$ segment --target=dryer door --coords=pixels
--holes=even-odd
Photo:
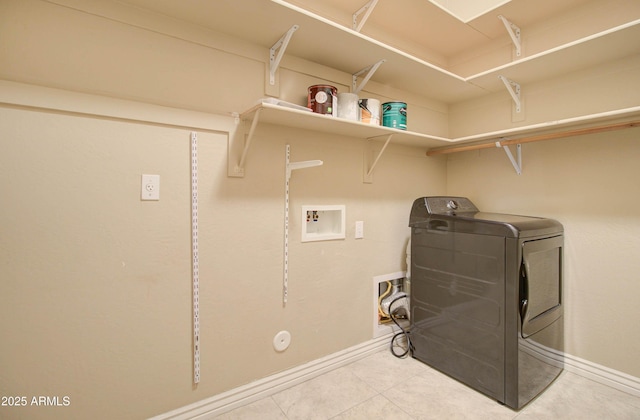
[[[523,242],[522,247],[522,259],[520,271],[520,306],[521,332],[523,339],[536,333],[562,316],[562,258],[563,236],[547,238]]]

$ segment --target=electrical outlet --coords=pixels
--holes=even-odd
[[[143,174],[141,178],[141,200],[159,200],[160,184],[160,175],[153,175]]]

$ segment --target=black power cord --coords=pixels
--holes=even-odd
[[[410,332],[401,326],[394,316],[392,309],[394,303],[399,300],[408,298],[405,294],[404,296],[400,296],[391,301],[389,305],[389,315],[391,319],[398,327],[401,331],[397,333],[393,336],[391,340],[390,347],[391,352],[395,357],[402,358],[406,357],[409,353],[414,351],[414,348],[410,338]],[[404,352],[400,354],[396,353],[394,349],[394,344],[397,339],[402,336],[406,338],[407,346]],[[398,345],[399,348],[403,346]]]

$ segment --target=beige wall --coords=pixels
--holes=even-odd
[[[199,131],[200,310],[202,380],[197,389],[192,389],[189,129],[4,107],[0,111],[3,143],[0,164],[2,205],[0,327],[2,337],[0,366],[2,395],[69,395],[72,403],[68,409],[1,409],[12,418],[50,418],[56,412],[63,418],[86,418],[98,412],[109,418],[140,418],[172,409],[371,339],[371,277],[404,269],[403,253],[408,234],[408,212],[413,198],[423,193],[438,194],[445,192],[445,160],[430,161],[415,150],[395,147],[381,164],[374,184],[362,184],[362,141],[292,132],[283,137],[278,130],[266,129],[257,137],[244,179],[227,178],[226,135]],[[304,204],[347,204],[347,240],[300,244],[300,206]],[[291,226],[289,304],[281,307],[285,141],[291,144],[292,160],[323,159],[323,167],[294,172],[291,182]],[[141,173],[155,173],[161,176],[160,202],[141,202],[139,196]],[[292,345],[285,353],[276,353],[270,343],[280,329],[292,332]],[[354,240],[354,220],[365,220],[365,240]]]
[[[109,2],[60,0],[66,7],[37,0],[0,0],[0,104],[0,198],[0,268],[0,395],[71,396],[70,408],[17,408],[0,412],[2,418],[90,418],[97,413],[110,418],[139,418],[162,413],[371,339],[371,277],[403,270],[409,208],[415,197],[448,193],[467,195],[485,209],[557,217],[567,228],[567,301],[568,349],[572,354],[636,376],[640,370],[632,356],[639,347],[633,331],[633,256],[638,247],[638,218],[624,202],[637,203],[636,130],[600,137],[525,146],[525,173],[516,177],[504,156],[495,150],[428,159],[422,149],[391,145],[376,168],[373,185],[361,183],[365,140],[260,125],[249,154],[245,178],[227,178],[228,132],[235,128],[229,113],[246,109],[264,96],[265,50],[200,28]],[[202,380],[197,389],[192,387],[189,133],[199,132],[199,157]],[[370,82],[366,94],[380,98],[408,98],[411,129],[441,135],[466,133],[469,127],[460,121],[466,105],[449,109],[446,105]],[[346,204],[348,237],[342,241],[300,243],[301,204]],[[282,99],[303,102],[309,85],[328,81],[344,90],[351,76],[287,56],[283,61],[278,89]],[[289,305],[281,307],[285,144],[291,144],[291,161],[322,159],[323,167],[294,171],[291,182],[291,224]],[[161,199],[157,202],[140,202],[140,174],[161,175]],[[293,334],[291,348],[278,354],[271,347],[273,335],[284,328]],[[594,212],[590,199],[605,194],[617,205]],[[365,221],[365,239],[354,240],[354,221]],[[497,106],[508,113],[511,104],[500,99]],[[603,251],[606,263],[595,262]]]
[[[0,214],[0,264],[2,271],[0,291],[0,391],[1,395],[70,397],[70,408],[1,408],[2,418],[94,418],[142,418],[171,410],[372,339],[372,277],[404,270],[404,249],[409,235],[408,218],[412,200],[423,194],[444,194],[446,186],[446,158],[428,159],[421,149],[391,145],[375,169],[373,185],[362,183],[365,140],[260,125],[248,157],[245,178],[227,178],[227,133],[234,125],[227,112],[244,110],[263,96],[264,57],[238,41],[229,41],[217,34],[176,29],[187,41],[38,1],[1,1],[1,38],[11,40],[0,59],[1,95]],[[199,169],[201,381],[197,389],[192,386],[192,318],[191,307],[190,162],[189,135],[192,130],[199,132]],[[300,243],[300,207],[305,204],[346,204],[348,238],[339,241]],[[285,144],[291,144],[291,161],[322,159],[323,167],[294,171],[291,182],[289,303],[282,307]],[[291,68],[310,66],[289,58],[280,80],[284,98],[297,101],[306,96],[306,86],[325,79],[345,86],[350,77],[329,69],[318,68],[322,80]],[[140,174],[160,174],[160,202],[140,202]],[[415,124],[432,119],[442,125],[444,106],[426,101],[415,104]],[[280,354],[272,348],[273,336],[282,329],[292,332],[292,345]],[[354,240],[354,221],[365,221],[365,239]],[[396,93],[381,88],[379,97]],[[426,116],[418,118],[421,106]]]
[[[503,150],[493,149],[451,155],[448,162],[447,189],[448,194],[469,196],[482,210],[556,218],[565,226],[565,299],[566,351],[570,354],[636,376],[640,376],[640,364],[637,357],[640,341],[637,333],[637,296],[640,291],[638,280],[640,243],[640,166],[640,130],[636,129],[522,145],[523,173],[518,177]]]

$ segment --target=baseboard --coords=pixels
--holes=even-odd
[[[150,420],[205,420],[266,397],[335,369],[363,358],[388,347],[392,334],[388,334],[313,361],[220,394],[154,417]],[[626,374],[568,354],[561,354],[557,352],[549,352],[541,348],[530,348],[539,356],[547,357],[554,364],[564,359],[564,367],[566,371],[573,373],[610,387],[640,397],[640,379]]]
[[[565,370],[567,371],[592,380],[599,383],[621,391],[635,396],[640,397],[640,378],[632,376],[580,358],[565,353]]]
[[[214,396],[151,418],[151,420],[201,420],[210,419],[223,413],[266,397],[345,365],[366,357],[388,347],[392,334],[388,334],[313,361],[270,376]]]
[[[520,348],[535,357],[541,358],[551,365],[560,367],[564,365],[564,369],[567,371],[589,379],[599,383],[635,396],[640,396],[640,379],[616,370],[605,367],[581,358],[546,347],[534,342],[523,340],[520,344]]]

